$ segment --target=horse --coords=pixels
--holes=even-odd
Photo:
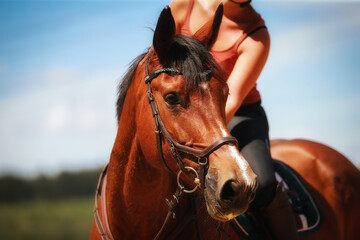
[[[254,198],[257,185],[256,176],[238,149],[236,139],[231,136],[225,122],[225,105],[228,93],[228,89],[223,72],[209,52],[218,32],[223,10],[221,4],[212,20],[202,32],[193,37],[175,34],[175,22],[168,6],[161,13],[154,32],[153,43],[149,50],[135,59],[125,76],[119,88],[119,97],[117,102],[118,130],[109,162],[101,174],[95,197],[94,219],[90,239],[241,239],[234,227],[229,222],[237,216],[246,212]],[[281,146],[291,145],[289,142],[272,142],[273,153],[275,157],[288,163],[302,175],[306,168],[299,169],[297,160],[301,158],[313,169],[304,178],[313,189],[312,194],[324,201],[319,201],[321,208],[326,210],[322,230],[305,239],[326,239],[321,236],[340,236],[348,236],[350,240],[353,235],[346,235],[357,223],[352,219],[347,219],[350,223],[339,223],[351,213],[338,207],[346,203],[349,209],[353,207],[358,213],[358,207],[353,203],[358,202],[359,196],[349,181],[349,165],[346,161],[337,180],[338,188],[324,195],[324,188],[333,175],[319,180],[318,176],[320,169],[313,167],[327,160],[327,154],[334,154],[329,150],[324,150],[321,158],[312,158],[283,151]],[[352,169],[353,177],[359,184],[359,175]],[[317,153],[318,147],[313,147],[311,153]],[[328,202],[329,198],[333,198],[333,205]],[[340,202],[343,193],[345,202]],[[317,183],[316,187],[310,184]]]

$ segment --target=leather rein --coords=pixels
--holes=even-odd
[[[170,73],[173,75],[182,75],[181,70],[173,68],[164,68],[153,71],[149,73],[148,69],[149,61],[149,55],[148,55],[145,62],[145,76],[144,80],[147,85],[147,97],[155,123],[155,131],[158,156],[159,160],[165,169],[175,174],[169,167],[164,158],[162,148],[162,135],[170,147],[170,152],[180,169],[177,175],[177,182],[178,186],[171,200],[166,199],[166,202],[169,208],[167,215],[162,226],[154,240],[157,240],[160,236],[171,217],[175,218],[175,210],[178,203],[183,192],[188,193],[192,193],[199,189],[204,192],[205,186],[205,177],[209,164],[208,157],[215,151],[224,145],[229,144],[234,144],[238,146],[237,138],[230,136],[220,138],[202,150],[199,150],[185,145],[178,142],[173,139],[166,129],[161,119],[155,99],[152,92],[151,81],[163,73]],[[105,190],[102,183],[106,173],[107,165],[101,174],[98,185],[95,198],[95,208],[94,213],[96,225],[103,240],[113,240],[111,232],[107,223],[107,219],[105,219],[105,226],[103,225],[98,212],[97,200],[100,195],[104,201]],[[195,176],[194,179],[195,187],[188,191],[180,182],[180,177],[182,173],[189,175],[190,172]],[[196,158],[190,160],[200,166],[200,174],[192,167],[186,166],[179,152],[191,155]],[[212,74],[212,69],[209,70],[200,74],[204,75],[208,75]],[[103,218],[106,218],[106,203],[102,205],[104,211]],[[199,240],[199,233],[197,233],[197,237]]]

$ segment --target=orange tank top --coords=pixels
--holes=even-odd
[[[259,17],[251,24],[247,28],[243,33],[233,45],[227,49],[219,51],[212,50],[210,51],[214,58],[227,73],[231,73],[236,61],[238,57],[237,50],[242,42],[251,34],[262,27],[265,27],[265,23],[259,14]],[[194,3],[194,0],[190,0],[189,3],[185,18],[180,24],[180,34],[191,36],[195,35],[190,31],[190,17]],[[260,94],[255,85],[244,99],[242,105],[252,104],[261,100]]]

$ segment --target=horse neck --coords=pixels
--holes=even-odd
[[[121,236],[122,239],[128,239],[132,238],[141,239],[150,239],[154,237],[161,226],[167,213],[167,207],[165,203],[165,198],[170,198],[175,190],[176,184],[173,177],[163,169],[154,168],[149,164],[139,141],[138,134],[145,134],[137,132],[136,113],[140,107],[147,103],[146,97],[140,97],[136,100],[136,96],[146,95],[146,86],[141,79],[135,77],[132,82],[128,90],[124,105],[123,112],[119,123],[118,132],[111,155],[108,171],[108,178],[106,192],[106,201],[109,225],[114,237]],[[149,142],[150,147],[154,145],[155,141],[154,136],[154,142]],[[151,115],[148,121],[154,121]]]

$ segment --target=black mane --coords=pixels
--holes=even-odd
[[[176,35],[173,42],[170,50],[167,55],[167,59],[163,60],[163,67],[175,68],[181,70],[183,76],[188,85],[197,88],[201,82],[207,81],[211,78],[207,75],[202,74],[210,69],[213,69],[212,74],[215,78],[224,80],[224,73],[209,52],[201,42],[191,37],[183,35]],[[119,122],[127,91],[140,61],[145,57],[147,53],[143,53],[134,60],[126,74],[124,76],[119,87],[117,105],[117,117]]]
[[[132,61],[131,65],[126,73],[123,77],[121,82],[120,82],[118,90],[118,96],[116,108],[117,112],[117,121],[119,122],[121,115],[127,91],[129,87],[135,73],[138,65],[140,61],[144,58],[147,53],[144,53],[140,55]]]

